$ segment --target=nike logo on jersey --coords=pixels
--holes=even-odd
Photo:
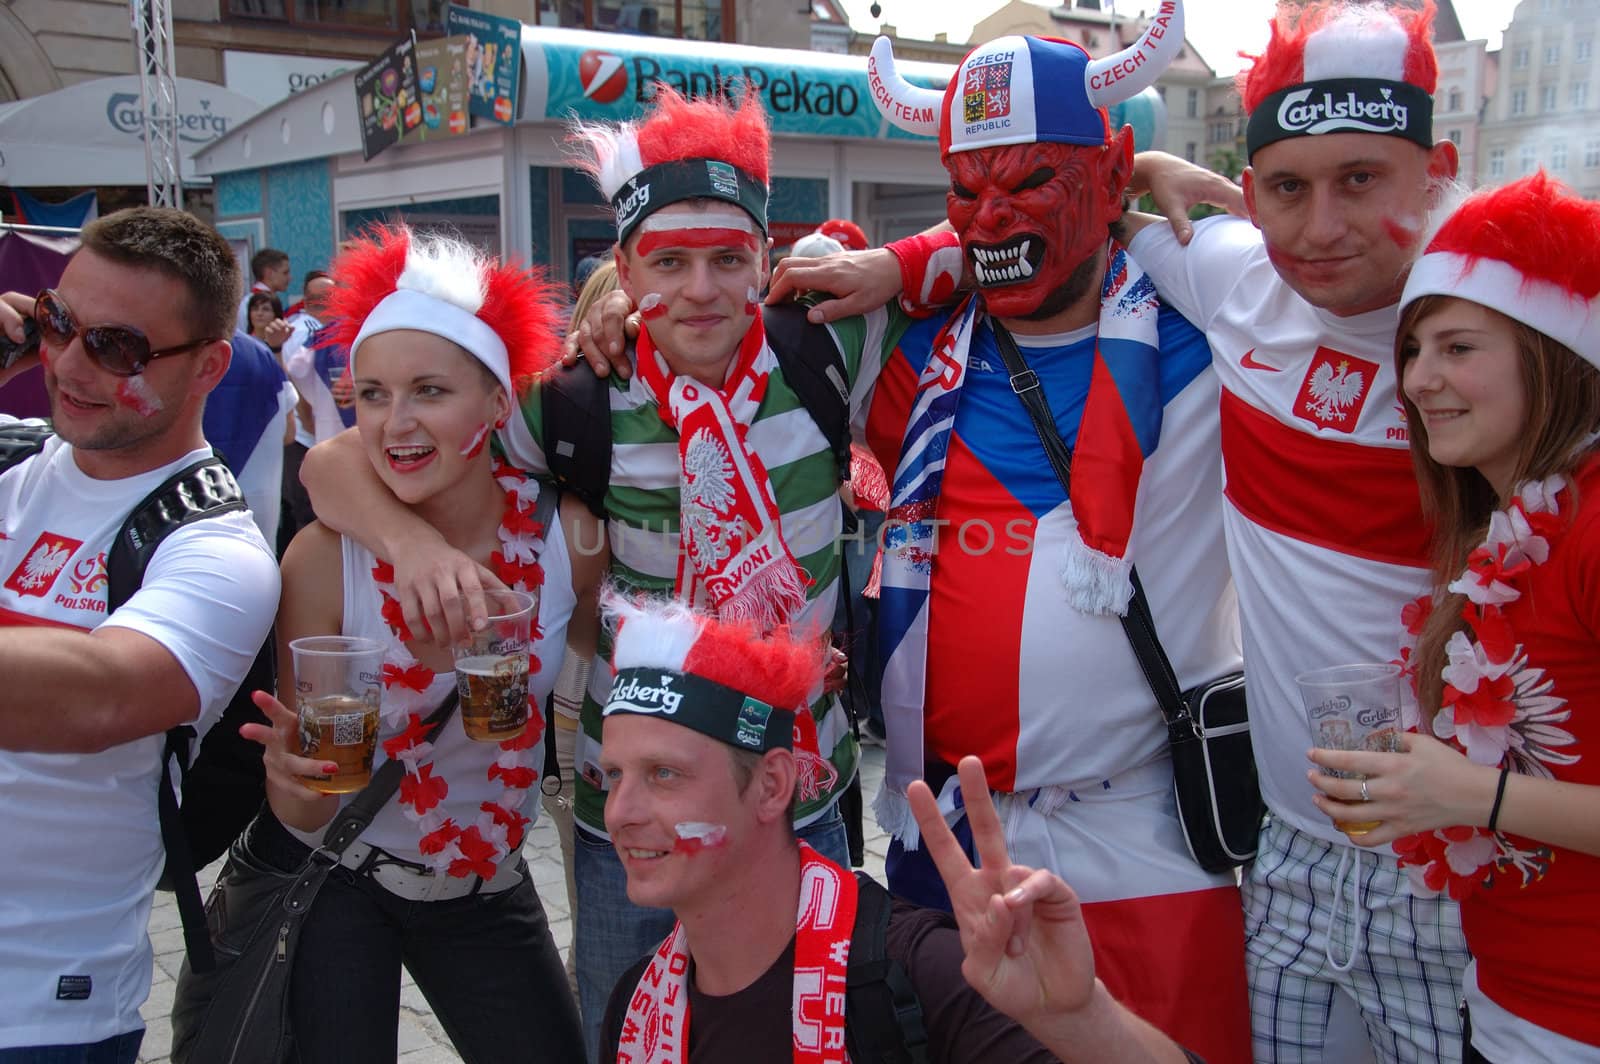
[[[1257,361],[1254,357],[1254,348],[1251,348],[1241,357],[1240,362],[1241,367],[1248,369],[1260,370],[1267,372],[1279,372],[1278,368]]]

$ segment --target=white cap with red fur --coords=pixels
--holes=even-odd
[[[1446,220],[1410,272],[1401,305],[1428,295],[1448,296],[1475,302],[1525,324],[1563,344],[1588,361],[1600,366],[1600,209],[1600,205],[1581,198],[1542,172],[1501,187],[1473,194]]]
[[[377,229],[355,240],[331,268],[337,285],[329,300],[328,316],[334,321],[337,339],[348,347],[353,377],[361,344],[372,336],[396,330],[411,330],[434,334],[457,344],[482,363],[495,375],[514,405],[535,374],[559,360],[559,317],[552,288],[536,273],[514,264],[503,264],[462,240],[431,234],[418,234],[401,225]],[[539,453],[523,418],[514,414],[498,432],[509,462],[523,468],[539,464]]]

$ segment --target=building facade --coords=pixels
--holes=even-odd
[[[1480,130],[1475,172],[1479,184],[1502,184],[1542,167],[1588,198],[1600,198],[1600,73],[1594,51],[1600,38],[1600,0],[1522,0],[1505,31],[1497,73]]]

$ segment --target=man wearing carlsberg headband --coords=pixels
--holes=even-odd
[[[1432,140],[1431,103],[1438,70],[1430,41],[1434,4],[1328,3],[1279,8],[1267,49],[1238,79],[1248,121],[1244,194],[1254,227],[1238,219],[1202,220],[1185,248],[1165,224],[1148,224],[1130,244],[1164,297],[1207,331],[1221,383],[1227,543],[1240,598],[1254,749],[1269,819],[1244,886],[1256,1058],[1315,1061],[1342,1037],[1368,1042],[1382,1061],[1458,1061],[1460,981],[1468,959],[1453,901],[1412,897],[1393,853],[1356,850],[1313,804],[1304,753],[1313,744],[1294,677],[1324,666],[1395,659],[1406,637],[1400,608],[1427,588],[1429,557],[1392,354],[1404,280],[1425,239],[1426,219],[1457,172],[1454,145]],[[1190,169],[1177,160],[1140,158],[1151,182]],[[1363,1024],[1328,1025],[1353,1002]]]

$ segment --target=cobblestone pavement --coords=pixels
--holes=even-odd
[[[149,932],[156,958],[151,993],[142,1013],[148,1025],[139,1060],[145,1064],[169,1064],[171,1033],[168,1017],[173,1000],[176,979],[183,957],[182,930],[172,893],[159,892],[150,917]],[[572,931],[558,840],[551,820],[541,814],[523,849],[563,958],[567,957]],[[408,1064],[454,1064],[460,1060],[408,973],[402,972],[401,1010],[398,1036],[399,1060]],[[867,815],[866,870],[881,880],[888,839],[871,820],[870,808]],[[884,760],[882,747],[867,747],[864,752],[862,771],[864,792],[869,806],[883,778]],[[204,894],[222,868],[220,861],[204,870],[200,879]]]

